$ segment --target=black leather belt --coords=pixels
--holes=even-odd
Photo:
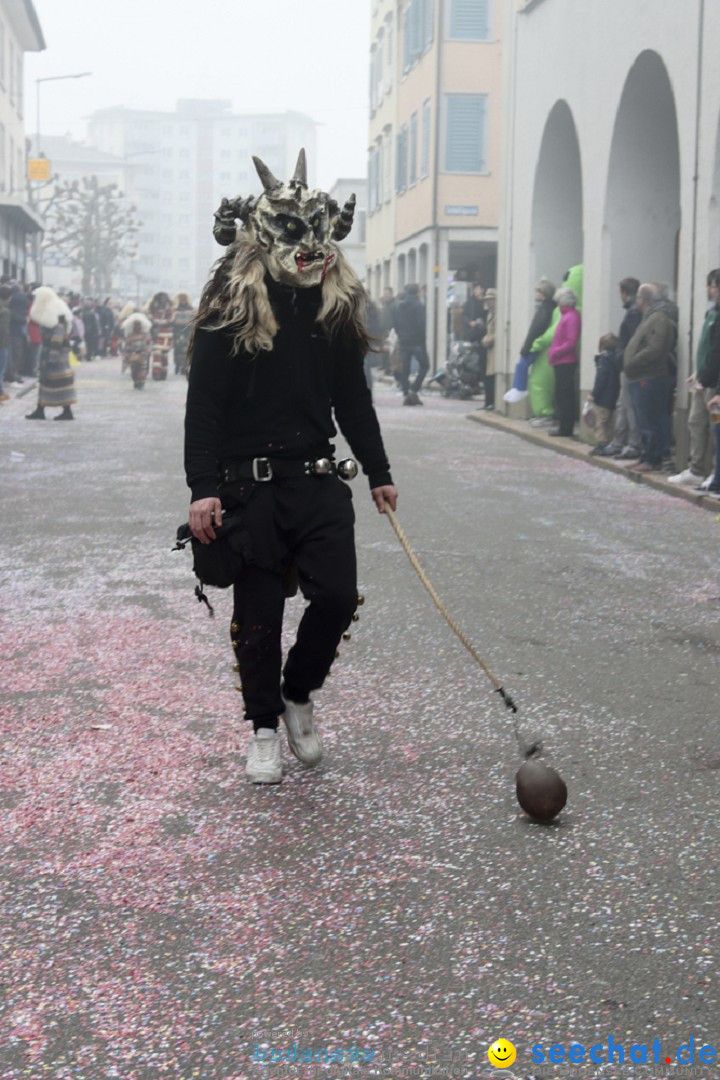
[[[334,461],[324,457],[303,461],[292,461],[263,457],[258,457],[244,461],[224,463],[220,469],[221,480],[225,483],[231,483],[241,480],[251,480],[257,482],[267,482],[275,479],[296,478],[306,476],[318,477],[336,474],[338,470]]]

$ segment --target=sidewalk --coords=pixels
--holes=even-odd
[[[610,458],[594,457],[590,456],[591,446],[574,438],[556,437],[549,436],[546,429],[531,428],[527,420],[518,420],[503,416],[495,412],[476,411],[468,414],[468,419],[516,436],[558,453],[584,461],[592,467],[613,471],[622,475],[633,482],[647,485],[666,494],[671,495],[708,510],[720,513],[720,499],[697,492],[691,487],[669,483],[667,473],[651,473],[639,474],[628,471],[622,463]]]

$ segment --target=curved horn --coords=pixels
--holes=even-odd
[[[262,160],[253,155],[253,160],[256,170],[266,192],[272,191],[282,186],[280,180],[279,182]]]
[[[332,238],[339,241],[347,237],[352,228],[356,202],[356,195],[353,193],[344,205],[339,217],[335,224],[332,234]]]
[[[307,170],[306,153],[303,147],[299,153],[294,174],[290,182],[292,184],[299,184],[307,189]]]

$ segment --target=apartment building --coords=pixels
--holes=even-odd
[[[88,140],[100,150],[125,160],[127,167],[127,193],[143,226],[138,236],[138,254],[134,268],[138,291],[145,297],[161,289],[170,293],[186,289],[196,301],[221,250],[212,237],[213,214],[224,196],[259,194],[261,187],[252,162],[252,154],[260,156],[278,178],[291,177],[300,147],[306,147],[311,184],[316,160],[316,123],[310,117],[291,111],[279,114],[235,114],[228,100],[180,100],[174,112],[130,110],[121,107],[99,110],[89,118]]]
[[[4,274],[21,281],[34,276],[34,266],[27,256],[28,240],[42,231],[42,219],[29,203],[26,175],[26,143],[24,87],[24,53],[43,51],[46,47],[39,21],[31,0],[0,0],[0,265]]]
[[[499,218],[502,85],[501,41],[505,0],[374,0],[371,25],[370,78],[370,127],[368,171],[367,285],[376,298],[387,285],[398,291],[413,281],[426,288],[428,347],[436,366],[443,364],[447,347],[447,311],[450,298],[463,299],[473,282],[495,285]]]

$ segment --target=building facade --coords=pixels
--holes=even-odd
[[[43,51],[46,47],[39,21],[31,0],[0,0],[0,263],[3,275],[23,282],[34,275],[34,263],[28,254],[28,248],[42,230],[42,219],[30,203],[28,194],[24,88],[24,53]]]
[[[504,26],[504,0],[374,0],[371,27],[367,285],[375,298],[387,285],[398,291],[414,281],[427,289],[427,343],[435,366],[443,364],[447,349],[447,313],[450,294],[462,300],[473,282],[495,285],[499,218],[502,103],[501,37]]]
[[[366,177],[360,178],[339,178],[332,186],[329,191],[330,196],[342,207],[352,195],[356,195],[355,212],[351,231],[345,240],[341,241],[340,245],[346,258],[361,281],[365,279],[366,261],[367,188],[367,182]]]
[[[187,290],[196,301],[221,250],[212,237],[213,214],[222,198],[257,193],[262,189],[252,162],[252,154],[260,156],[279,178],[292,175],[300,147],[306,147],[311,184],[316,156],[316,123],[301,113],[243,115],[232,112],[229,101],[180,100],[174,112],[128,110],[124,108],[103,109],[93,114],[88,123],[88,140],[100,150],[126,161],[127,195],[137,209],[137,217],[143,224],[138,237],[138,253],[134,268],[136,290],[144,299],[161,289],[170,293]]]
[[[584,391],[592,385],[597,344],[601,332],[617,330],[621,316],[617,282],[626,276],[667,284],[679,307],[677,425],[679,462],[683,459],[687,394],[684,385],[707,304],[705,282],[707,271],[720,265],[720,72],[713,50],[720,37],[720,6],[707,0],[686,0],[681,11],[673,0],[640,0],[632,5],[618,0],[530,0],[508,8],[505,37],[516,44],[508,53],[505,70],[506,118],[504,151],[505,173],[499,294],[497,362],[509,377],[531,316],[534,282],[542,273],[559,283],[569,265],[584,264],[582,353],[580,383]]]

